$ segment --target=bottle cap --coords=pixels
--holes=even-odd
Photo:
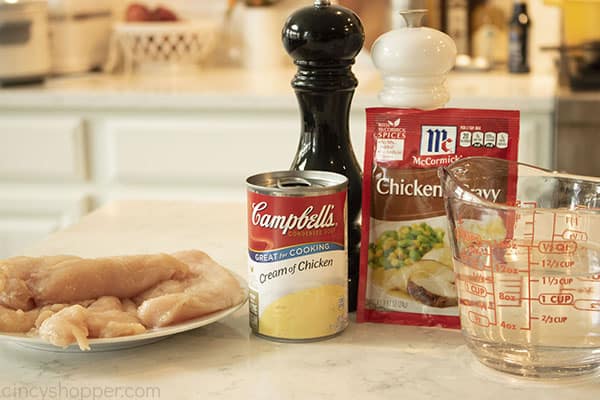
[[[453,40],[443,32],[430,28],[421,26],[421,22],[427,11],[423,10],[406,10],[400,12],[408,26],[382,34],[374,43],[371,53],[374,64],[381,73],[383,78],[384,87],[379,96],[380,101],[387,106],[425,109],[434,109],[444,106],[449,100],[450,96],[445,83],[447,75],[454,66],[457,53],[457,49]]]

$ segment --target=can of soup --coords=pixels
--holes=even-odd
[[[346,231],[347,215],[347,177],[336,173],[319,171],[281,171],[255,175],[247,178],[248,198],[248,253],[250,326],[256,335],[266,338],[281,341],[311,341],[331,337],[343,331],[348,323],[348,311],[347,235]]]

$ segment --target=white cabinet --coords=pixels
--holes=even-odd
[[[351,113],[350,120],[350,129],[352,145],[358,162],[362,167],[364,165],[365,147],[366,121],[366,115],[365,110],[356,110]]]
[[[77,196],[71,197],[53,196],[49,194],[43,195],[33,192],[28,195],[24,193],[15,195],[2,192],[0,196],[0,258],[16,255],[23,249],[40,240],[50,233],[63,228],[75,222],[88,211],[86,199]]]
[[[20,250],[25,248],[42,239],[50,233],[57,229],[56,221],[52,218],[47,218],[7,217],[0,217],[0,258],[6,258],[17,255]]]
[[[79,118],[41,117],[33,115],[16,117],[4,116],[0,118],[0,179],[7,180],[46,181],[56,179],[71,181],[83,180],[86,175],[86,161],[84,151],[84,144],[83,121]]]
[[[519,145],[519,161],[548,169],[554,169],[554,153],[555,131],[553,127],[553,113],[534,113],[526,114],[522,113],[521,117]]]
[[[289,168],[298,146],[301,124],[298,108],[293,101],[279,104],[279,100],[291,96],[287,87],[285,97],[279,94],[274,99],[246,97],[243,101],[222,102],[222,95],[214,100],[207,94],[200,96],[201,104],[196,104],[184,95],[171,98],[169,94],[158,94],[146,103],[138,93],[139,103],[122,102],[120,94],[106,95],[100,99],[84,96],[80,104],[65,95],[66,105],[51,105],[52,96],[45,107],[35,102],[30,106],[0,105],[0,258],[17,253],[52,231],[66,226],[94,208],[114,199],[192,199],[239,202],[245,199],[245,178],[252,174]],[[520,161],[547,167],[553,167],[553,112],[536,109],[521,113]],[[357,160],[362,166],[365,152],[365,104],[377,104],[375,98],[354,103],[350,119],[351,137]],[[168,107],[158,107],[154,102],[164,101],[169,100]]]
[[[227,118],[211,117],[182,119],[166,117],[156,118],[130,118],[109,120],[105,126],[107,144],[111,157],[107,167],[110,172],[108,178],[111,182],[130,183],[206,183],[216,185],[232,185],[241,184],[249,173],[288,168],[294,153],[299,123],[293,116],[275,117],[266,120],[260,113],[239,118],[234,116]]]
[[[21,250],[51,233],[76,221],[88,211],[85,193],[72,185],[84,185],[87,178],[87,152],[83,118],[71,116],[40,115],[35,113],[17,114],[7,113],[0,116],[0,258],[18,254]]]

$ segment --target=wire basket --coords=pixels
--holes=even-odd
[[[129,23],[122,23],[115,25],[115,38],[123,57],[123,64],[125,72],[131,72],[137,69],[167,69],[197,67],[211,54],[215,47],[218,34],[218,24],[207,21],[183,21],[179,22],[157,23],[153,22]]]

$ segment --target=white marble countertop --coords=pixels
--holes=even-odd
[[[284,344],[267,341],[253,336],[249,331],[247,308],[244,307],[227,319],[147,346],[116,352],[71,354],[38,351],[0,342],[0,398],[42,398],[41,393],[61,393],[63,399],[155,398],[184,400],[189,399],[362,399],[447,399],[476,400],[597,399],[600,392],[600,377],[559,382],[522,380],[490,370],[480,365],[468,351],[458,331],[390,325],[352,323],[342,335],[326,341],[306,344]],[[26,253],[32,255],[70,253],[86,256],[99,256],[122,253],[171,251],[195,247],[205,250],[220,262],[245,276],[246,266],[245,204],[224,204],[169,202],[128,202],[113,203],[93,213],[74,226],[52,235]]]
[[[184,110],[211,109],[277,109],[297,110],[297,102],[289,84],[294,74],[292,67],[259,72],[239,69],[205,69],[193,75],[133,75],[129,77],[121,75],[92,74],[50,79],[40,85],[0,88],[0,110],[60,109],[73,110]],[[449,106],[479,108],[515,109],[533,112],[548,112],[553,110],[556,85],[555,76],[536,74],[514,75],[499,71],[484,73],[452,73],[448,81],[452,99]],[[355,110],[378,105],[377,94],[381,87],[381,80],[378,73],[369,65],[359,65],[354,70],[360,82],[353,104]]]

